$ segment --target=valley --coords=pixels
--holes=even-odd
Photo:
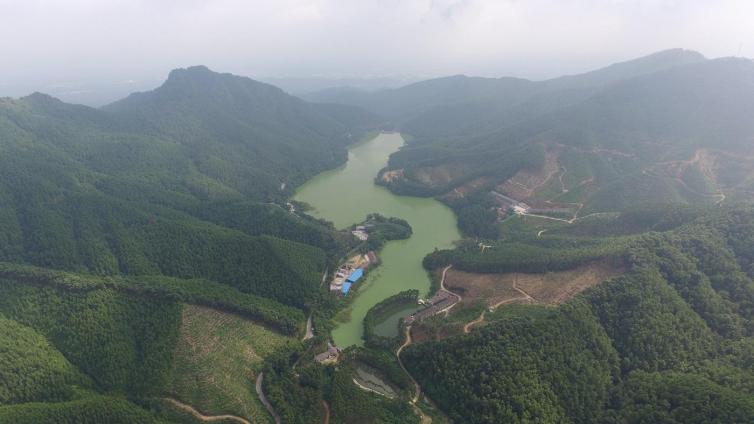
[[[374,185],[374,179],[380,169],[386,165],[388,156],[405,144],[400,135],[384,133],[350,148],[348,162],[338,170],[327,171],[304,184],[297,190],[294,199],[314,206],[313,215],[334,222],[339,229],[361,221],[368,214],[374,212],[407,220],[414,231],[409,239],[388,242],[380,253],[381,264],[371,272],[352,295],[354,300],[347,307],[349,319],[339,322],[331,333],[336,345],[343,347],[362,344],[362,320],[368,309],[393,294],[410,289],[419,289],[421,297],[425,297],[430,287],[429,277],[421,265],[423,257],[434,250],[451,247],[453,241],[461,239],[451,210],[436,200],[396,195],[382,187]]]
[[[198,66],[173,70],[160,86],[99,108],[68,104],[39,92],[0,103],[0,422],[197,424],[204,421],[311,423],[498,423],[750,422],[754,414],[754,332],[754,120],[754,61],[737,58],[708,59],[696,52],[676,48],[581,74],[540,81],[519,78],[443,77],[373,92],[330,90],[297,98],[271,85]]]

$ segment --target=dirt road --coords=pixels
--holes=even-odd
[[[451,308],[453,308],[457,304],[461,302],[462,298],[461,296],[457,294],[446,289],[444,283],[445,283],[446,275],[447,271],[453,266],[448,264],[443,270],[440,283],[440,290],[447,293],[456,298],[456,301],[447,307],[437,312],[438,314],[445,312],[446,316]]]
[[[410,402],[412,405],[416,403],[420,397],[421,391],[420,385],[414,379],[404,366],[400,357],[400,354],[404,348],[410,345],[412,341],[411,338],[411,326],[407,326],[405,330],[405,339],[404,343],[400,346],[396,352],[396,356],[398,360],[399,364],[403,370],[411,379],[415,387],[415,392],[414,396]]]
[[[476,319],[466,323],[463,328],[463,332],[464,334],[468,334],[470,332],[470,328],[475,325],[481,322],[483,322],[486,311],[487,310],[483,310],[478,318],[476,318]]]
[[[322,403],[322,405],[324,409],[325,413],[324,419],[323,420],[323,424],[329,424],[330,416],[331,413],[330,408],[328,403],[323,398]]]
[[[309,339],[313,338],[312,317],[311,313],[307,320],[306,327],[306,331],[304,336],[302,340],[305,341]]]
[[[237,416],[231,415],[216,415],[212,416],[203,414],[191,406],[172,398],[162,398],[166,401],[170,403],[176,407],[189,413],[196,418],[201,421],[206,422],[218,421],[223,420],[230,420],[235,421],[242,424],[251,424],[251,422],[243,418]]]
[[[414,385],[415,389],[414,397],[409,402],[421,420],[422,424],[428,424],[432,422],[432,419],[424,414],[416,404],[421,396],[421,387],[405,367],[401,360],[400,355],[403,349],[411,344],[411,327],[410,325],[406,327],[405,334],[405,342],[400,346],[396,352],[396,356],[400,366],[407,376],[410,378]]]
[[[516,285],[517,280],[515,278],[512,285],[513,289],[522,294],[522,296],[514,298],[508,299],[503,300],[499,302],[488,307],[488,309],[483,310],[478,318],[466,323],[463,328],[463,333],[468,334],[470,331],[472,326],[476,325],[484,321],[485,314],[488,310],[491,312],[503,305],[509,303],[520,301],[526,301],[532,303],[537,303],[537,300]]]
[[[268,411],[273,417],[276,424],[281,424],[281,419],[274,410],[272,406],[266,398],[264,394],[262,389],[263,377],[263,373],[261,371],[256,380],[256,391],[259,398],[262,403]]]

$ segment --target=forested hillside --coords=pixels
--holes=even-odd
[[[411,136],[407,146],[394,154],[379,181],[397,193],[440,197],[457,211],[462,230],[470,235],[496,239],[495,231],[490,228],[496,217],[481,210],[496,207],[485,195],[493,190],[541,210],[554,210],[568,219],[596,212],[619,211],[638,203],[660,202],[697,204],[749,199],[754,185],[753,127],[749,118],[754,112],[754,65],[750,60],[730,58],[708,60],[696,52],[677,49],[662,52],[583,74],[542,81],[457,77],[432,80],[396,89],[358,96],[320,95],[320,99],[356,104],[388,117],[403,132]]]
[[[270,418],[253,391],[255,378],[285,422],[418,422],[426,412],[458,422],[665,423],[754,423],[754,207],[739,204],[754,195],[754,64],[744,59],[706,59],[694,51],[670,50],[583,74],[542,81],[454,76],[372,93],[340,89],[311,95],[312,104],[266,84],[199,66],[172,71],[163,85],[98,109],[68,104],[41,93],[0,102],[0,423],[196,422],[170,404],[186,401],[215,414],[241,414],[243,419]],[[399,363],[395,357],[396,340],[372,334],[382,303],[364,321],[370,349],[350,348],[331,356],[330,335],[334,313],[351,300],[333,297],[321,283],[347,252],[376,250],[387,240],[407,238],[413,233],[405,220],[372,214],[365,224],[371,238],[359,246],[352,234],[306,214],[307,205],[288,201],[296,187],[320,171],[340,166],[347,158],[347,146],[384,127],[406,132],[408,143],[394,154],[375,180],[398,194],[435,196],[452,207],[467,238],[425,257],[424,267],[444,280],[450,265],[475,291],[447,314],[415,322],[439,330],[408,338]],[[567,288],[558,301],[538,303],[511,278],[510,289],[527,296],[488,304],[502,278],[475,285],[480,274],[557,274],[596,264],[612,278]],[[409,304],[420,294],[403,292]]]
[[[346,158],[346,146],[377,127],[379,120],[366,111],[343,105],[316,106],[293,97],[272,86],[228,74],[217,74],[201,66],[172,72],[164,85],[150,92],[140,93],[101,109],[68,104],[40,93],[19,99],[0,98],[0,319],[2,326],[0,358],[0,422],[173,422],[177,416],[145,400],[166,395],[184,303],[206,306],[266,326],[272,331],[295,337],[303,330],[306,310],[331,302],[319,285],[327,263],[350,244],[351,236],[336,232],[331,225],[292,211],[284,202],[297,185],[318,172],[341,164]]]
[[[132,296],[109,288],[65,289],[52,285],[40,285],[13,278],[3,277],[0,281],[0,313],[3,323],[2,346],[0,356],[2,379],[0,401],[0,422],[134,422],[157,422],[157,417],[127,400],[124,396],[143,397],[160,394],[165,385],[180,315],[180,305],[174,301]]]
[[[702,55],[695,52],[677,49],[662,52],[628,62],[615,64],[599,70],[579,75],[567,76],[541,82],[509,77],[493,78],[471,77],[460,75],[438,78],[414,83],[401,88],[372,92],[344,89],[330,89],[305,95],[310,101],[356,105],[372,111],[399,124],[403,130],[417,137],[445,135],[469,135],[465,132],[475,127],[478,131],[485,129],[492,130],[500,127],[502,123],[497,121],[509,110],[517,109],[516,114],[526,114],[525,109],[530,109],[532,113],[540,112],[546,101],[553,102],[554,98],[544,99],[548,94],[558,92],[560,103],[585,96],[579,91],[591,92],[599,87],[621,80],[654,72],[683,64],[699,62],[705,59]]]
[[[456,421],[485,423],[508,422],[587,422],[614,423],[637,422],[702,423],[752,422],[754,418],[754,369],[751,362],[754,345],[754,278],[752,232],[754,208],[738,207],[679,219],[675,213],[645,215],[645,229],[609,235],[594,231],[590,241],[574,232],[527,243],[537,250],[536,259],[501,263],[498,269],[531,271],[532,262],[539,262],[537,273],[610,256],[610,261],[623,260],[627,273],[588,290],[561,307],[506,307],[487,318],[493,322],[469,334],[410,347],[403,358],[428,395]],[[591,255],[581,257],[558,254],[569,240],[573,251],[600,239],[615,249],[591,248]],[[504,260],[502,253],[480,263],[454,256],[456,267],[490,271],[493,262]],[[613,223],[612,229],[630,229],[631,219]],[[669,226],[674,228],[659,232],[644,232],[650,227]]]
[[[336,166],[345,161],[345,145],[358,140],[358,129],[373,127],[375,123],[366,112],[360,112],[354,107],[336,109],[332,106],[317,106],[288,95],[276,87],[233,75],[215,73],[203,66],[174,70],[162,86],[150,92],[133,94],[127,98],[107,106],[102,110],[115,114],[144,131],[178,143],[185,149],[187,157],[201,174],[252,197],[281,198],[277,193],[282,182],[295,187],[321,170]]]
[[[214,73],[203,67],[173,71],[163,86],[151,92],[137,94],[100,110],[68,104],[38,93],[19,100],[3,99],[0,105],[0,136],[3,140],[0,172],[1,260],[27,263],[50,268],[101,274],[164,275],[187,278],[204,278],[230,284],[240,289],[300,306],[313,295],[325,263],[325,252],[333,252],[339,247],[330,228],[310,219],[298,217],[280,206],[253,202],[284,199],[296,184],[321,170],[345,161],[345,147],[370,125],[368,114],[343,107],[320,107],[303,102],[274,87],[232,75]]]
[[[228,316],[245,327],[264,325],[269,334],[297,335],[304,317],[301,311],[264,298],[245,294],[228,286],[208,281],[184,280],[159,277],[97,277],[58,272],[25,266],[0,264],[0,340],[0,423],[30,422],[98,423],[103,422],[194,422],[186,419],[176,419],[173,413],[152,401],[171,392],[176,379],[185,378],[185,369],[175,370],[175,361],[201,361],[201,356],[181,350],[177,359],[179,337],[187,337],[178,328],[187,325],[184,310],[192,311],[198,308],[184,303],[209,306],[216,316]],[[254,340],[249,344],[234,345],[226,349],[227,355],[246,355],[262,341]],[[205,387],[192,389],[191,395],[203,399],[211,396]],[[240,384],[249,384],[248,376],[238,376]],[[213,336],[205,334],[188,334],[191,338]],[[234,388],[244,391],[243,397],[252,396],[243,388]],[[205,347],[195,346],[204,353]]]

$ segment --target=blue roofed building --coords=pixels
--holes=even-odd
[[[356,283],[363,275],[363,269],[359,268],[352,272],[346,280],[347,282]]]
[[[347,295],[350,290],[350,288],[352,284],[351,282],[344,282],[342,285],[341,291],[343,295]]]

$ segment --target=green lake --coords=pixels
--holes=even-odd
[[[380,266],[370,271],[367,278],[361,281],[350,308],[350,318],[336,327],[332,333],[335,343],[341,347],[363,344],[363,319],[367,311],[378,302],[398,292],[409,289],[418,289],[421,296],[426,296],[430,286],[429,276],[422,266],[422,259],[436,248],[447,248],[452,246],[452,242],[460,238],[454,214],[448,207],[434,199],[395,195],[383,187],[374,184],[374,179],[381,168],[387,164],[388,156],[403,146],[404,140],[399,133],[383,133],[372,139],[349,148],[348,162],[340,168],[321,173],[300,187],[294,196],[295,200],[303,201],[313,206],[312,215],[332,221],[339,228],[345,228],[355,223],[363,221],[368,213],[374,212],[407,220],[413,229],[413,234],[409,239],[388,242],[379,255],[382,262]],[[397,323],[397,315],[392,321]]]

